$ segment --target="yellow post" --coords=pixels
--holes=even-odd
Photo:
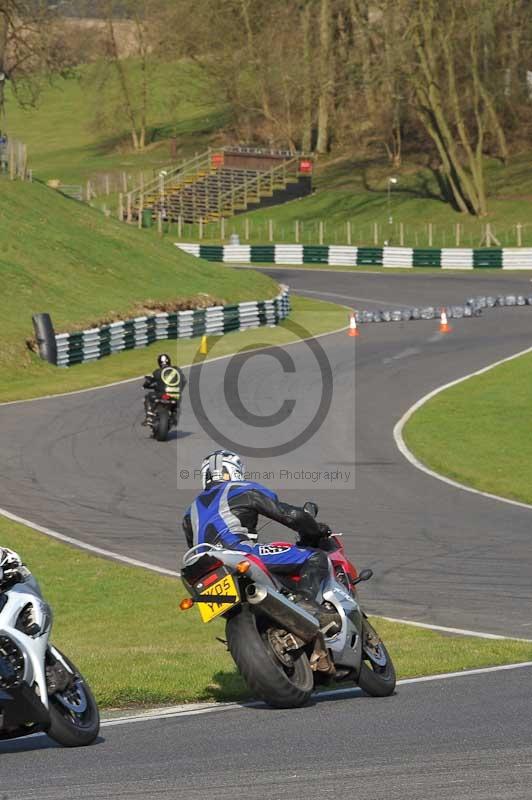
[[[208,353],[208,339],[206,335],[204,335],[203,337],[202,335],[200,346],[200,351],[199,349],[200,354],[205,355]]]

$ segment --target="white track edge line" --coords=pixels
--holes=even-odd
[[[532,643],[532,639],[509,636],[476,631],[427,623],[410,620],[401,619],[375,614],[375,616],[387,621],[420,628],[424,629],[473,637],[492,640],[500,640],[526,642]]]
[[[101,727],[109,727],[115,725],[122,725],[148,721],[154,721],[184,716],[196,716],[217,711],[226,711],[242,709],[262,705],[256,702],[244,703],[209,704],[200,709],[196,708],[187,709],[186,705],[170,707],[156,711],[148,711],[135,715],[102,720]],[[397,686],[408,685],[443,680],[480,675],[523,668],[532,667],[532,661],[459,671],[405,679],[397,681]],[[332,698],[361,691],[357,686],[323,692],[313,695],[316,700]]]
[[[114,552],[106,549],[95,546],[65,535],[46,527],[16,515],[4,509],[0,508],[0,515],[19,523],[59,541],[69,544],[81,549],[86,550],[94,554],[122,562],[130,566],[139,567],[164,575],[174,577],[180,577],[180,573],[126,556]]]
[[[393,435],[396,446],[403,456],[416,468],[434,478],[456,488],[490,499],[522,508],[532,511],[532,505],[479,490],[454,480],[434,471],[418,460],[414,454],[409,449],[404,441],[403,434],[404,427],[409,420],[417,410],[434,397],[445,390],[489,371],[496,367],[532,352],[532,347],[528,348],[473,372],[453,381],[447,383],[428,393],[410,407],[402,416],[393,428]]]
[[[163,575],[177,578],[181,577],[181,573],[123,555],[106,549],[91,545],[80,540],[75,539],[16,515],[0,507],[0,515],[26,526],[52,538],[97,555]],[[460,635],[478,637],[476,638],[531,642],[532,639],[524,639],[496,634],[486,633],[457,628],[449,628],[433,624],[388,617],[377,614],[370,614],[388,621],[443,632],[455,633]]]

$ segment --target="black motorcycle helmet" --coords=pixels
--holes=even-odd
[[[171,366],[171,361],[170,356],[164,353],[163,353],[158,356],[157,360],[158,366],[162,369],[166,367]]]

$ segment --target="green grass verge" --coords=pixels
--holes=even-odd
[[[299,222],[299,239],[301,244],[317,244],[319,240],[319,225],[323,222],[323,244],[328,245],[348,245],[346,222],[351,223],[351,242],[359,246],[383,246],[385,242],[394,247],[400,246],[400,225],[402,225],[405,247],[429,248],[428,222],[432,224],[432,248],[456,247],[456,224],[460,225],[460,247],[471,248],[481,247],[486,222],[489,222],[502,247],[517,247],[516,223],[522,223],[522,245],[532,246],[532,225],[527,222],[532,203],[528,200],[489,198],[489,217],[479,219],[458,213],[441,200],[408,191],[396,190],[389,208],[386,192],[381,189],[370,191],[353,191],[329,189],[326,184],[310,196],[281,205],[250,212],[225,221],[226,237],[236,232],[244,243],[248,231],[250,243],[267,243],[269,239],[269,226],[271,220],[273,241],[280,243],[295,243],[295,221]],[[204,228],[204,236],[216,240],[220,238],[220,224],[212,223]],[[189,226],[188,235],[194,235],[194,226]],[[377,225],[377,245],[375,245],[375,225]]]
[[[0,517],[0,543],[17,550],[35,573],[55,614],[53,639],[77,664],[91,683],[102,708],[165,704],[212,700],[238,700],[248,698],[249,694],[229,655],[215,637],[223,635],[223,622],[201,623],[196,609],[181,613],[177,604],[184,594],[179,581],[95,557],[42,536],[27,528]],[[532,660],[532,643],[489,640],[445,635],[376,619],[375,624],[390,649],[400,678]]]
[[[116,381],[144,375],[153,370],[157,354],[163,350],[173,355],[179,364],[190,364],[197,358],[200,341],[198,338],[190,340],[161,341],[142,349],[118,353],[95,362],[73,366],[66,369],[52,366],[33,356],[24,369],[11,368],[0,376],[0,402],[26,399],[99,386]],[[209,351],[207,358],[214,358],[247,349],[284,344],[339,329],[347,324],[346,310],[336,304],[303,298],[292,297],[292,311],[288,320],[273,328],[265,327],[218,336],[208,337]]]
[[[414,414],[405,426],[404,437],[407,445],[422,462],[437,472],[478,489],[528,503],[532,503],[532,440],[530,436],[530,410],[532,406],[532,355],[525,355],[446,390],[429,401]]]

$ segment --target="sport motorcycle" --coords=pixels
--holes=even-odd
[[[0,665],[0,740],[19,737],[43,731],[63,746],[72,747],[92,744],[98,735],[100,724],[99,711],[89,686],[75,665],[49,641],[52,623],[52,611],[44,599],[36,580],[13,551],[0,548]]]
[[[220,616],[225,619],[226,645],[242,676],[252,692],[271,706],[285,708],[303,706],[317,686],[333,682],[355,682],[369,695],[381,697],[391,695],[395,690],[396,676],[392,660],[385,645],[359,604],[356,585],[370,579],[373,573],[369,568],[358,573],[345,554],[340,534],[333,534],[324,541],[323,548],[328,554],[329,572],[315,601],[327,611],[336,612],[341,622],[331,622],[322,628],[316,615],[300,605],[297,590],[299,575],[280,575],[270,571],[256,554],[227,549],[218,545],[202,544],[193,547],[184,554],[181,576],[189,595],[179,603],[182,611],[197,605],[204,624]],[[286,548],[291,546],[284,542],[274,542],[264,548]],[[317,504],[305,503],[305,510],[317,515]]]
[[[166,441],[171,427],[177,427],[180,407],[179,403],[181,395],[180,388],[180,379],[178,370],[170,366],[161,370],[161,380],[165,389],[153,397],[147,412],[147,424],[151,428],[153,437],[158,441]],[[152,376],[145,376],[145,383],[153,380]]]

